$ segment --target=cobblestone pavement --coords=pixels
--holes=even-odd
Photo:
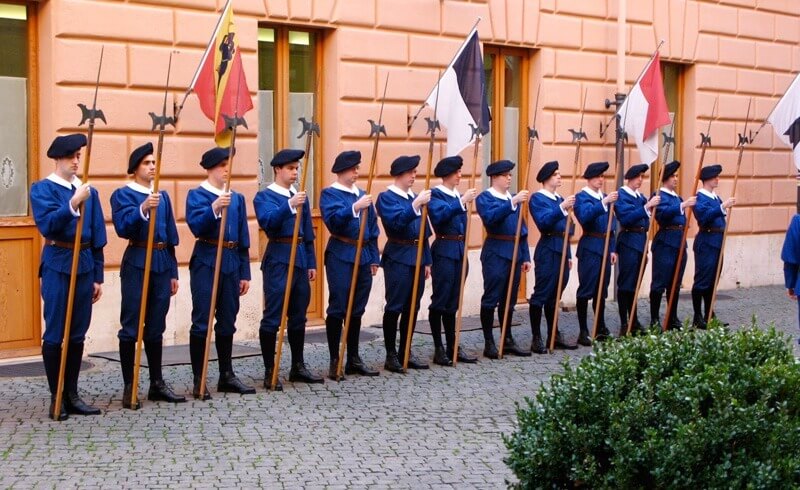
[[[500,436],[515,429],[515,404],[534,394],[542,382],[558,370],[565,353],[558,354],[491,361],[483,359],[477,364],[417,371],[403,376],[384,372],[377,378],[350,377],[346,382],[307,386],[285,382],[284,393],[269,393],[260,388],[263,372],[260,358],[236,359],[233,366],[244,380],[260,386],[256,396],[222,395],[212,391],[213,401],[174,405],[144,401],[144,408],[134,413],[121,408],[121,376],[116,363],[93,359],[96,367],[80,376],[84,398],[105,410],[102,416],[86,418],[75,416],[59,424],[46,418],[48,395],[44,378],[0,378],[0,487],[183,487],[358,488],[362,487],[393,488],[498,488],[514,477],[503,464],[505,450]],[[780,329],[797,337],[796,305],[786,298],[780,286],[722,292],[718,304],[719,315],[734,326],[749,322],[754,313],[762,323],[775,322]],[[179,392],[189,391],[191,378],[189,366],[165,367],[165,376]],[[306,359],[311,368],[320,372],[327,368],[327,347],[323,344],[307,345]],[[361,346],[363,358],[374,367],[382,366],[382,338]],[[519,308],[514,334],[520,344],[528,346],[530,339],[526,308]],[[477,354],[483,345],[479,330],[463,333],[464,345]],[[577,335],[575,312],[566,312],[561,319],[566,335],[574,339]],[[430,336],[415,336],[415,353],[432,356]],[[606,317],[612,329],[618,324],[615,306],[610,303]],[[682,298],[681,317],[689,316],[690,301]],[[571,354],[575,359],[588,353],[591,349],[583,348]],[[477,318],[465,319],[465,328],[477,326]],[[212,363],[210,379],[216,381],[216,365]],[[144,369],[142,386],[146,388],[148,380]]]

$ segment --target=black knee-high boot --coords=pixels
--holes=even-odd
[[[493,326],[494,308],[481,308],[480,313],[481,326],[483,331],[485,347],[484,350],[484,356],[490,359],[497,359],[499,354],[496,347],[493,335]]]
[[[692,289],[691,293],[692,297],[692,301],[694,314],[693,319],[693,327],[701,329],[705,329],[707,325],[706,324],[705,318],[702,314],[702,305],[704,293],[704,290],[700,290]]]
[[[359,341],[362,322],[362,317],[352,317],[347,336],[347,362],[345,366],[345,374],[357,374],[365,376],[378,376],[379,372],[371,369],[367,367],[360,357],[359,352]]]
[[[61,421],[68,419],[69,415],[64,408],[63,396],[58,413],[54,413],[55,398],[58,385],[58,381],[60,365],[61,346],[43,341],[42,348],[42,355],[44,367],[48,383],[49,390],[51,394],[51,401],[49,415],[52,419]]]
[[[628,326],[630,314],[632,307],[632,293],[620,290],[618,293],[618,297],[617,301],[620,320],[620,325],[619,336],[624,338],[628,333]]]
[[[538,305],[530,305],[529,310],[530,324],[532,333],[531,352],[539,354],[543,354],[547,352],[543,343],[541,333],[541,329],[542,307]]]
[[[292,358],[289,380],[293,382],[314,383],[324,383],[323,378],[310,372],[305,365],[303,352],[304,348],[305,326],[289,330],[287,332]]]
[[[81,398],[78,391],[78,381],[82,360],[84,346],[84,342],[70,342],[68,347],[67,360],[65,374],[65,384],[64,389],[65,393],[64,402],[66,411],[71,414],[88,415],[98,415],[102,412],[97,408],[87,404]]]
[[[274,362],[277,339],[277,334],[273,332],[267,332],[259,329],[259,337],[263,362],[265,369],[265,373],[263,385],[265,389],[271,389],[271,383],[274,366]],[[279,377],[275,387],[275,391],[282,391],[283,387]]]
[[[597,322],[598,326],[597,331],[597,338],[601,340],[606,339],[611,337],[611,334],[606,325],[605,320],[605,306],[606,300],[604,297],[600,299],[595,298],[592,303],[593,311],[597,311]],[[600,301],[599,310],[597,306],[597,301]]]
[[[124,386],[122,403],[124,408],[135,409],[141,408],[137,398],[136,406],[132,405],[133,388],[132,384],[135,359],[135,354],[136,342],[119,340],[119,347],[120,361],[122,372]],[[148,355],[148,364],[151,361]]]
[[[577,298],[576,307],[579,324],[579,331],[578,344],[585,346],[591,346],[591,341],[589,334],[587,322],[588,298]]]
[[[710,311],[714,288],[710,288],[703,291],[704,313],[704,319],[711,320],[712,316],[716,316],[714,312]]]
[[[660,316],[660,307],[663,293],[659,291],[654,291],[649,294],[650,308],[650,326],[654,326],[661,327]]]
[[[163,350],[163,340],[157,341],[144,341],[144,347],[147,357],[148,366],[150,377],[150,384],[148,392],[148,400],[153,401],[164,401],[172,403],[181,403],[186,401],[186,397],[175,394],[171,387],[167,385],[163,378],[162,368]]]
[[[203,394],[200,393],[200,381],[202,374],[206,339],[205,336],[201,337],[200,336],[190,335],[190,354],[193,376],[193,395],[195,399],[209,400],[211,397],[208,388],[207,378],[205,384]]]
[[[384,314],[382,328],[383,326],[384,339],[386,354],[385,369],[392,372],[403,372],[403,368],[398,359],[396,342],[399,313],[386,311]]]
[[[441,311],[433,310],[429,310],[429,320],[435,349],[433,361],[436,365],[448,366],[452,366],[452,360],[447,356],[442,343],[441,334],[443,313]]]
[[[331,367],[338,362],[340,342],[343,325],[343,320],[329,315],[327,316],[325,321],[326,329],[326,333],[329,351]],[[351,322],[350,328],[352,328],[352,320]]]
[[[221,335],[217,334],[215,339],[218,358],[219,371],[218,390],[220,392],[244,394],[255,394],[255,388],[245,384],[236,376],[233,370],[232,365],[233,335]]]

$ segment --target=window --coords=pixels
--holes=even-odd
[[[661,128],[659,135],[659,157],[653,164],[650,174],[653,176],[651,180],[651,191],[655,192],[660,186],[660,182],[657,182],[664,162],[669,162],[676,159],[680,160],[680,146],[682,142],[682,127],[681,120],[682,110],[681,101],[684,65],[667,62],[661,62],[661,69],[667,105],[673,125]],[[668,147],[665,143],[671,132],[674,140]],[[665,155],[664,152],[668,149],[669,153]]]
[[[525,50],[491,46],[486,46],[484,50],[484,61],[487,84],[487,92],[492,116],[491,131],[484,137],[483,168],[493,161],[505,158],[516,163],[515,174],[516,178],[512,185],[512,192],[516,192],[519,182],[521,172],[519,171],[526,162],[520,162],[520,157],[526,158],[526,145],[528,118],[528,77],[529,53]],[[483,188],[489,187],[489,182],[484,173]]]
[[[260,160],[259,183],[261,189],[273,181],[273,173],[269,164],[275,152],[283,148],[305,149],[306,137],[298,138],[302,127],[299,118],[311,119],[313,112],[315,120],[319,121],[319,103],[314,107],[315,95],[319,89],[317,85],[318,75],[321,71],[319,54],[320,34],[314,31],[308,31],[287,27],[260,27],[258,31],[258,44],[259,82],[258,93],[259,119],[259,156]],[[319,166],[313,144],[308,169],[300,170],[310,172],[307,177],[307,186],[311,205],[313,208],[318,194],[317,187]]]
[[[28,107],[29,48],[28,43],[28,14],[26,5],[16,4],[0,3],[0,105],[3,109],[3,116],[0,120],[0,217],[28,216],[28,134],[29,130]]]

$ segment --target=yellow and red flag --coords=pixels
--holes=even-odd
[[[214,123],[215,142],[221,147],[228,147],[231,143],[231,135],[230,126],[235,123],[236,118],[243,119],[244,114],[253,108],[253,104],[245,77],[231,5],[232,1],[228,0],[223,10],[213,35],[203,56],[190,86],[197,94],[202,112]]]

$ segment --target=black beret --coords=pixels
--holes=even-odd
[[[674,175],[678,170],[680,166],[680,162],[676,160],[664,165],[662,177],[662,183]]]
[[[499,160],[489,165],[486,169],[486,176],[492,176],[497,175],[509,172],[514,168],[515,164],[509,160]]]
[[[701,181],[709,180],[716,177],[720,175],[722,171],[722,166],[718,164],[707,166],[701,169],[700,177]]]
[[[344,151],[337,156],[334,162],[332,169],[332,173],[339,173],[356,166],[361,163],[361,151]]]
[[[210,169],[220,164],[225,160],[229,158],[230,154],[230,149],[226,147],[226,148],[215,147],[205,152],[202,157],[200,164],[204,169]]]
[[[625,174],[624,177],[627,181],[628,180],[635,178],[645,173],[649,170],[649,165],[645,164],[639,164],[635,165],[632,165]]]
[[[129,174],[133,174],[143,159],[147,156],[153,154],[154,150],[152,143],[149,142],[135,149],[130,155],[127,173]]]
[[[418,154],[413,156],[399,156],[392,162],[390,170],[390,176],[398,176],[404,173],[414,169],[418,166],[421,158]]]
[[[51,144],[47,152],[47,157],[53,159],[62,158],[70,156],[83,147],[87,145],[87,137],[81,133],[73,134],[56,137]]]
[[[536,181],[542,183],[546,181],[557,171],[559,167],[559,163],[556,161],[551,161],[543,164],[536,177]]]
[[[437,177],[445,177],[454,173],[458,170],[463,167],[463,160],[461,156],[456,155],[444,158],[438,162],[434,170],[434,175]]]
[[[583,175],[583,178],[588,179],[600,176],[609,169],[609,162],[594,162],[587,166]]]
[[[300,161],[304,157],[305,153],[303,150],[295,149],[283,149],[276,153],[271,160],[270,165],[274,167]]]

